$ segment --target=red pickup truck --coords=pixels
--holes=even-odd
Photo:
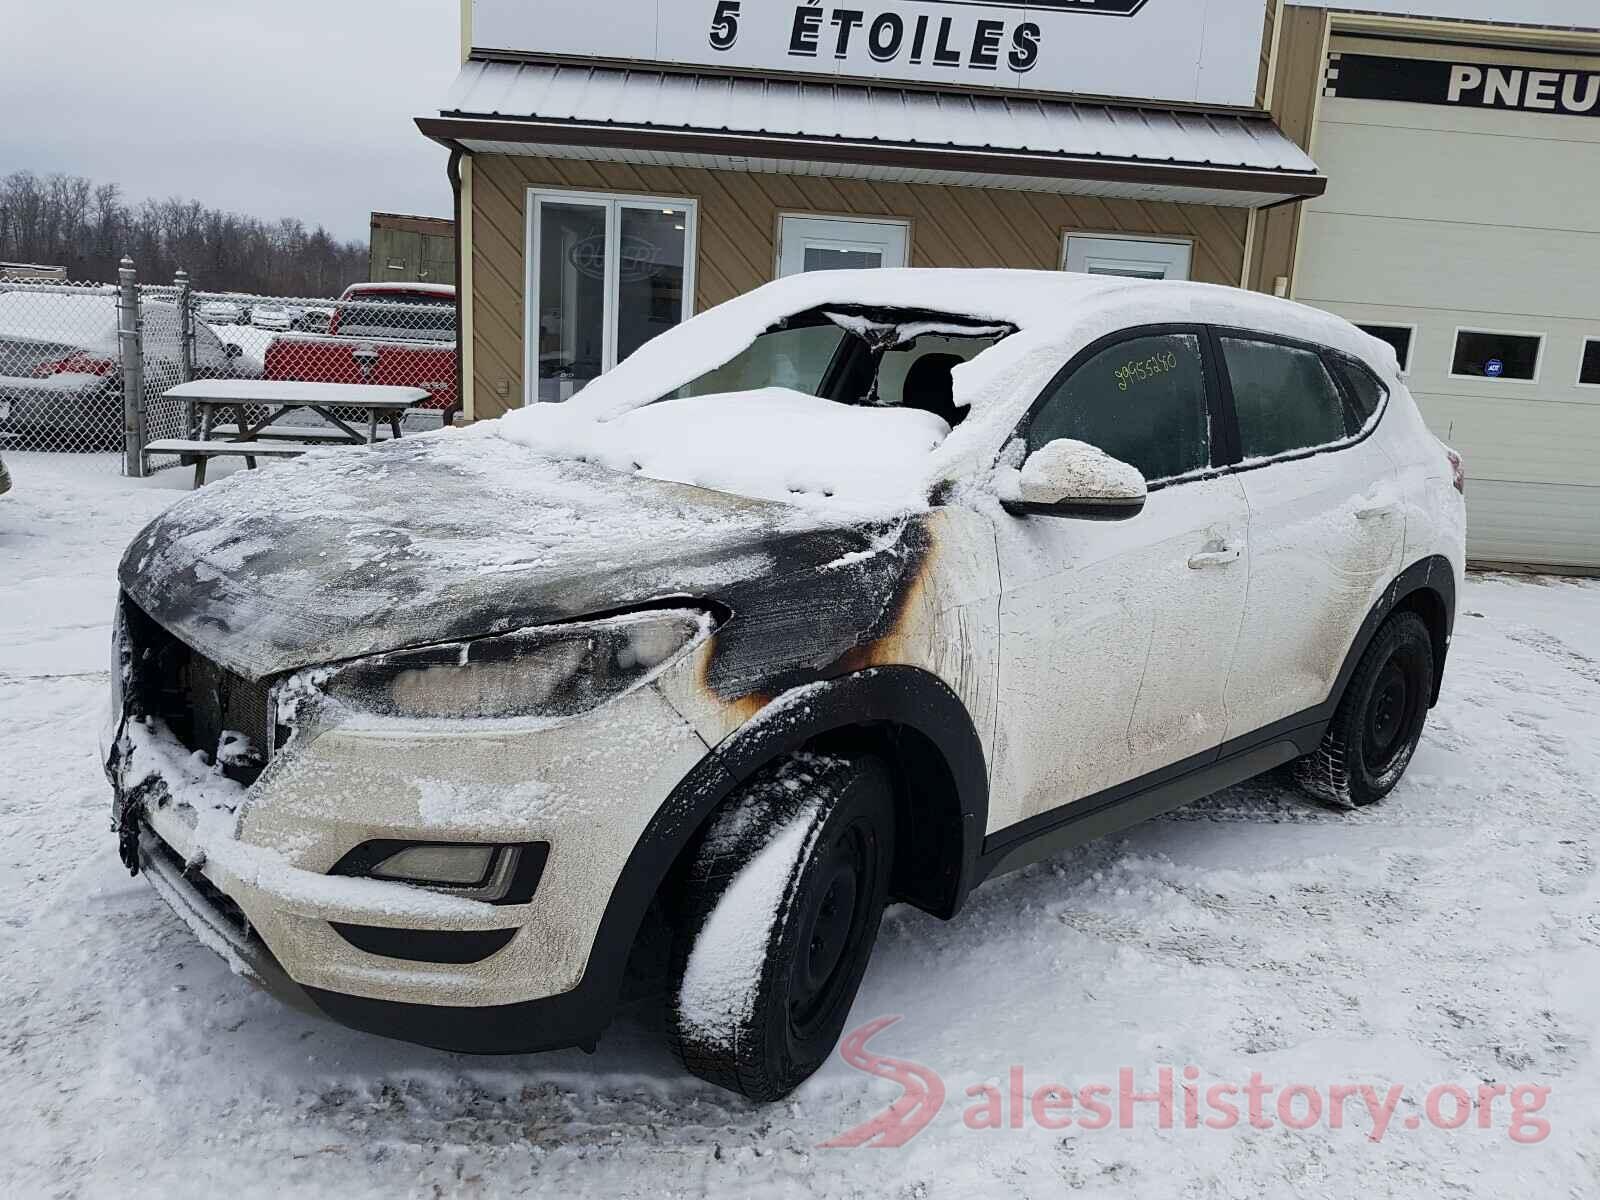
[[[418,387],[430,392],[431,399],[420,407],[449,411],[459,407],[456,288],[442,285],[373,283],[352,285],[343,293],[330,318],[327,334],[283,336],[274,340],[265,352],[264,379]]]

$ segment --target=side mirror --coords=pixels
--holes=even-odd
[[[1108,521],[1131,519],[1141,513],[1147,500],[1147,486],[1143,475],[1135,468],[1086,443],[1063,439],[1050,442],[1028,457],[1021,469],[1017,494],[1005,501],[1005,507],[1013,513]]]

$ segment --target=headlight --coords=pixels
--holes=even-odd
[[[501,636],[395,652],[355,662],[336,670],[320,687],[331,698],[357,710],[398,717],[459,719],[569,716],[594,709],[642,685],[710,635],[715,624],[709,614],[696,610],[673,608],[594,621],[524,630]]]

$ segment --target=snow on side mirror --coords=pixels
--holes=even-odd
[[[1138,470],[1087,443],[1062,438],[1046,444],[1027,458],[1018,476],[1016,494],[1005,500],[1005,508],[1015,513],[1110,521],[1130,519],[1143,511],[1147,497],[1146,481]]]

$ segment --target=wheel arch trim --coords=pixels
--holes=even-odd
[[[1431,593],[1443,608],[1443,629],[1437,631],[1434,646],[1434,675],[1430,705],[1436,704],[1440,694],[1446,655],[1453,634],[1457,603],[1455,573],[1448,559],[1438,554],[1417,560],[1396,576],[1367,615],[1346,656],[1330,696],[1318,712],[1319,716],[1330,718],[1336,710],[1363,655],[1384,622],[1397,610],[1414,606],[1409,603],[1424,593]]]
[[[745,780],[772,761],[823,736],[865,726],[896,726],[911,729],[940,749],[953,784],[960,815],[960,860],[947,905],[948,914],[957,910],[976,881],[988,812],[988,767],[984,750],[966,705],[941,678],[917,667],[894,666],[868,669],[782,692],[745,724],[717,744],[684,776],[647,824],[617,880],[596,933],[585,974],[575,990],[595,1015],[597,1031],[609,1021],[621,988],[625,964],[648,909],[676,862],[719,805]]]

